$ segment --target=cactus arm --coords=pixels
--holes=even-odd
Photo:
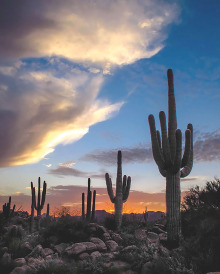
[[[188,176],[192,169],[193,163],[193,128],[192,124],[188,124],[187,129],[189,129],[191,133],[190,148],[191,146],[190,153],[187,164],[185,165],[181,171],[181,173],[180,177],[183,178],[187,176]]]
[[[110,178],[108,173],[107,172],[105,176],[107,188],[108,194],[112,203],[116,202],[115,201],[115,198],[113,193],[112,184],[111,178]]]
[[[129,176],[128,175],[126,187],[124,188],[123,189],[123,202],[124,204],[127,200],[129,195],[131,183],[131,177]]]
[[[153,156],[155,160],[155,161],[160,169],[164,169],[165,167],[165,163],[161,152],[160,147],[158,143],[157,133],[156,132],[154,116],[153,115],[149,115],[148,119],[149,121],[151,135],[152,145]]]
[[[93,193],[93,199],[92,212],[92,219],[91,217],[92,221],[93,221],[95,217],[95,206],[96,194],[96,190],[94,190]]]
[[[41,187],[40,176],[38,179],[38,196],[37,209],[38,210],[40,206],[40,196],[41,198],[40,191],[40,185]]]
[[[158,166],[159,171],[162,176],[165,177],[167,176],[167,171],[166,170],[161,168]]]
[[[162,155],[162,146],[160,134],[159,130],[156,131],[156,132],[158,144],[160,149]]]
[[[32,201],[34,209],[37,210],[36,201],[35,188],[34,186],[32,189]]]
[[[89,222],[90,221],[91,213],[91,203],[92,193],[90,190],[87,195],[87,209],[86,218]]]
[[[176,132],[176,153],[174,163],[172,170],[175,175],[180,169],[182,160],[182,134],[180,129],[177,129]]]
[[[41,206],[40,204],[41,211],[43,209],[45,201],[46,193],[46,186],[47,186],[45,181],[44,180],[43,189],[41,201]]]
[[[122,192],[124,193],[126,189],[127,180],[127,176],[125,174],[123,177],[123,183]]]
[[[191,147],[191,132],[188,128],[185,132],[185,145],[184,154],[182,160],[181,167],[184,167],[187,163],[189,159]]]
[[[168,83],[168,136],[170,148],[171,158],[171,160],[174,160],[176,152],[176,135],[175,133],[177,128],[176,109],[175,98],[174,93],[173,74],[171,69],[168,69],[167,73]]]
[[[82,193],[82,218],[84,221],[85,217],[85,195],[86,194]]]
[[[123,188],[122,183],[122,155],[121,151],[118,151],[117,162],[117,171],[116,186],[116,197],[121,196],[122,196],[122,186]]]
[[[170,152],[169,143],[167,135],[166,121],[166,117],[164,112],[162,110],[159,114],[160,121],[161,127],[162,142],[163,154],[166,167],[170,167],[171,165],[171,157]]]

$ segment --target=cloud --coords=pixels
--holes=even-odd
[[[89,127],[97,123],[105,120],[117,113],[123,104],[123,102],[111,104],[106,100],[97,99],[98,94],[103,81],[102,76],[93,74],[83,71],[77,73],[69,73],[64,76],[60,76],[58,71],[56,72],[49,69],[47,71],[37,70],[33,70],[24,65],[15,69],[12,75],[7,75],[0,73],[0,80],[1,84],[0,88],[0,148],[1,152],[0,157],[0,167],[7,166],[19,165],[37,162],[49,153],[53,152],[55,147],[59,144],[67,144],[75,141],[79,139],[89,131]]]
[[[204,133],[197,133],[197,138],[194,144],[194,157],[195,161],[199,162],[202,161],[220,161],[220,130],[216,130],[216,131]]]
[[[117,151],[120,150],[122,151],[123,163],[132,163],[136,162],[137,163],[150,162],[154,161],[152,153],[151,144],[138,144],[131,147],[126,147],[118,149],[104,150],[95,150],[88,154],[87,154],[80,158],[81,161],[96,162],[106,165],[115,165],[117,158]],[[209,161],[220,161],[220,129],[215,131],[206,133],[196,132],[196,139],[194,142],[194,162]],[[190,179],[186,179],[186,181],[199,179],[196,177],[190,177]]]
[[[114,165],[117,161],[117,151],[120,150],[122,151],[123,163],[132,163],[136,162],[140,163],[145,162],[149,162],[153,161],[152,151],[150,147],[150,146],[145,145],[143,144],[139,144],[135,146],[130,148],[129,147],[125,148],[108,150],[96,150],[91,153],[87,154],[80,158],[80,160],[85,161],[93,162],[95,161],[102,164],[107,165]]]
[[[56,175],[60,177],[67,176],[81,177],[86,178],[99,178],[103,179],[105,178],[105,174],[106,172],[104,171],[100,173],[88,172],[81,171],[75,168],[64,166],[59,166],[55,169],[50,169],[49,172],[51,174]]]
[[[96,0],[92,1],[88,0],[81,1],[75,0],[69,0],[61,1],[57,0],[49,1],[37,1],[32,0],[12,1],[3,0],[1,4],[0,19],[0,30],[1,34],[0,43],[0,58],[21,58],[51,56],[61,56],[79,63],[95,63],[101,65],[105,73],[109,73],[109,69],[110,65],[117,65],[128,64],[142,58],[148,58],[156,54],[163,48],[167,34],[166,27],[172,23],[176,22],[180,12],[179,8],[175,2],[154,0]],[[94,73],[98,70],[92,66]]]

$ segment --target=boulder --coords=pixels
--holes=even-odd
[[[37,272],[35,271],[30,267],[26,265],[22,265],[24,266],[17,267],[13,269],[10,273],[11,274],[27,274],[33,273]]]
[[[37,245],[28,256],[25,257],[31,258],[29,257],[36,258],[41,257],[45,257],[44,250],[42,246],[41,245]]]
[[[93,244],[94,243],[99,251],[106,251],[107,249],[106,244],[100,239],[96,237],[91,237],[90,240]]]
[[[79,256],[79,259],[82,260],[86,260],[90,258],[90,255],[88,253],[84,252],[85,253],[81,253]]]
[[[69,256],[75,256],[80,254],[86,251],[86,245],[83,244],[85,243],[76,243],[70,246],[65,249],[65,253]]]
[[[92,252],[90,251],[96,251],[97,249],[97,248],[96,244],[95,244],[91,242],[83,242],[83,243],[86,247],[86,251]]]
[[[54,246],[54,250],[60,255],[64,253],[65,249],[70,245],[66,243],[61,243],[59,244]]]
[[[102,235],[104,241],[112,240],[111,239],[111,237],[109,233],[107,232]]]
[[[11,263],[12,262],[11,255],[10,253],[5,252],[2,257],[0,261],[2,265],[7,265]]]
[[[15,267],[19,267],[25,265],[26,265],[26,260],[23,258],[16,258],[18,259],[14,259],[13,264]]]
[[[92,260],[96,260],[98,258],[102,256],[100,252],[99,251],[95,251],[91,253],[91,256]]]
[[[27,261],[28,266],[32,268],[32,269],[37,271],[43,264],[44,266],[45,260],[43,258],[39,257],[38,258],[30,257],[32,258],[28,258]]]
[[[137,246],[133,245],[129,246],[128,246],[122,249],[123,252],[129,252],[129,251],[138,249]]]
[[[157,234],[153,232],[148,232],[147,234],[147,238],[151,243],[155,244],[159,244],[159,238],[158,234]]]
[[[105,241],[107,242],[105,243],[109,251],[113,252],[114,251],[118,248],[118,245],[115,241],[111,240],[107,240],[109,241]]]
[[[111,237],[115,242],[120,243],[122,240],[121,236],[117,233],[112,232],[111,235]]]
[[[25,242],[21,245],[19,254],[21,257],[25,257],[32,252],[33,248],[31,244],[29,242]]]
[[[48,248],[44,248],[43,251],[45,257],[49,256],[47,255],[52,255],[54,253],[52,249]]]
[[[146,262],[143,266],[142,265],[141,274],[144,274],[151,273],[152,265],[153,265],[152,262]]]
[[[136,229],[134,235],[135,233],[135,238],[139,240],[143,240],[147,239],[147,233],[146,235],[147,230],[145,229]]]
[[[155,226],[152,228],[152,232],[154,232],[158,234],[165,233],[167,232],[163,230],[159,227],[157,226]]]

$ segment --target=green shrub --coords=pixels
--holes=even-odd
[[[65,216],[57,220],[53,221],[43,230],[40,233],[43,239],[43,244],[47,246],[49,246],[51,237],[56,237],[57,239],[57,243],[62,243],[77,242],[88,241],[90,237],[90,233],[88,227],[88,223],[84,222],[80,220],[77,220],[73,217],[69,216]]]

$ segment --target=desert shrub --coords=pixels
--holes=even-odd
[[[218,178],[213,181],[207,182],[205,187],[201,190],[197,185],[195,188],[191,188],[189,192],[184,199],[182,214],[182,231],[184,239],[183,244],[185,251],[185,258],[192,261],[194,271],[199,274],[220,270],[220,264],[219,258],[220,250],[220,182]]]
[[[110,215],[105,218],[104,225],[106,228],[114,231],[116,230],[116,224],[115,219],[113,214]]]
[[[51,223],[43,230],[40,233],[43,239],[43,243],[44,245],[49,246],[51,237],[56,237],[57,239],[57,243],[77,242],[88,241],[90,236],[90,233],[88,227],[88,223],[80,220],[75,220],[74,217],[69,216],[65,216],[55,221],[51,221]]]

